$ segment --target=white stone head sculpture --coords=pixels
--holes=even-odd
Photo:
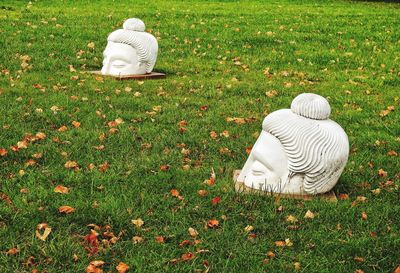
[[[152,35],[146,32],[144,22],[136,18],[132,18],[125,21],[123,25],[123,29],[119,29],[111,33],[108,37],[108,42],[103,54],[104,55],[103,66],[101,72],[104,75],[111,75],[118,76],[144,74],[151,72],[156,62],[158,49],[158,44],[156,38]]]
[[[310,195],[328,192],[335,186],[347,162],[349,151],[348,137],[340,125],[329,119],[331,110],[328,102],[324,97],[309,93],[299,94],[292,102],[291,109],[282,109],[269,114],[264,120],[262,125],[263,129],[250,154],[238,178],[238,182],[244,182],[245,186],[265,191],[277,193]]]

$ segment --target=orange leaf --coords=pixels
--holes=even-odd
[[[181,256],[181,258],[183,261],[187,261],[192,259],[196,256],[192,253],[190,252],[188,253],[186,253]]]
[[[179,191],[175,189],[172,189],[170,192],[172,196],[177,197],[179,196]]]
[[[120,262],[116,268],[118,272],[119,273],[124,273],[128,271],[129,270],[129,266],[126,264],[122,262]]]
[[[55,194],[56,193],[67,194],[69,193],[69,189],[68,188],[61,185],[57,185],[54,189]]]
[[[360,257],[354,257],[354,260],[358,262],[363,262],[366,260],[364,258]]]
[[[165,243],[165,240],[163,236],[156,236],[155,238],[156,242],[161,244]]]
[[[8,153],[8,151],[6,149],[2,148],[0,148],[0,156],[3,157],[7,155]]]
[[[285,241],[275,241],[275,246],[281,247],[285,247],[286,245]]]
[[[14,247],[15,248],[12,248],[6,251],[5,253],[8,255],[14,255],[18,253],[19,251],[19,249],[18,249]]]
[[[104,265],[104,261],[99,260],[95,260],[95,261],[90,262],[89,266],[86,269],[86,273],[101,273],[104,271],[101,268],[97,268],[102,266]]]
[[[81,123],[77,121],[72,121],[72,125],[76,128],[80,127]]]
[[[213,228],[218,227],[219,225],[219,221],[215,219],[211,219],[213,220],[209,220],[207,223],[208,227]]]
[[[400,265],[395,269],[394,273],[400,273]]]
[[[64,132],[68,130],[68,127],[67,127],[63,125],[64,126],[62,126],[56,131],[63,132]]]
[[[166,171],[169,170],[170,166],[168,165],[162,165],[161,167],[160,165],[160,170],[162,171]]]
[[[344,193],[343,193],[339,195],[339,199],[341,200],[345,200],[349,199],[349,195]]]
[[[72,207],[68,206],[62,206],[60,207],[59,207],[58,211],[61,213],[70,214],[74,212],[76,210]]]

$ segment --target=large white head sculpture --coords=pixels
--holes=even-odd
[[[156,38],[152,35],[146,32],[144,22],[136,18],[132,18],[125,21],[123,25],[123,29],[119,29],[111,33],[108,37],[108,43],[103,53],[104,58],[101,73],[105,75],[111,75],[118,76],[144,74],[151,72],[156,62],[158,49],[158,44]]]
[[[321,96],[309,93],[299,94],[292,102],[291,109],[282,109],[269,114],[264,120],[262,125],[263,129],[250,154],[238,178],[238,182],[244,182],[245,186],[265,191],[289,194],[316,194],[328,192],[335,186],[347,162],[349,151],[348,137],[342,128],[335,122],[329,119],[331,110],[328,101]]]

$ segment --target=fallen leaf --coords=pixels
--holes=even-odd
[[[389,156],[397,156],[398,154],[396,151],[392,150],[387,153]]]
[[[14,247],[15,248],[12,248],[6,251],[5,254],[10,255],[14,255],[18,253],[19,251],[19,249],[18,249]]]
[[[290,223],[294,223],[298,221],[296,217],[292,215],[290,215],[286,217],[286,221]]]
[[[345,200],[349,199],[349,195],[344,193],[340,194],[339,195],[339,199],[341,200]]]
[[[215,228],[219,226],[219,221],[215,219],[211,219],[213,220],[209,220],[207,223],[208,227],[213,228]]]
[[[134,236],[133,238],[132,236],[132,240],[134,244],[138,244],[144,241],[143,237],[138,236]]]
[[[49,235],[50,234],[52,229],[50,227],[49,228],[47,223],[42,223],[38,225],[36,229],[35,234],[37,238],[43,241],[47,240],[46,239]],[[43,228],[44,230],[43,234],[40,234],[40,232]]]
[[[64,167],[68,169],[77,168],[78,166],[77,162],[73,161],[67,161],[64,165]]]
[[[140,218],[132,220],[131,219],[132,224],[139,228],[140,227],[144,224],[144,221]]]
[[[187,261],[192,259],[196,256],[192,253],[190,252],[188,253],[186,253],[181,256],[181,258],[183,261]]]
[[[86,273],[101,273],[104,271],[98,267],[102,267],[105,263],[105,262],[100,260],[97,260],[90,262],[89,266],[86,269]]]
[[[6,149],[2,148],[0,148],[0,156],[3,157],[7,155],[8,153],[8,151]]]
[[[368,216],[367,216],[366,212],[362,212],[361,216],[362,220],[367,220]]]
[[[72,121],[72,123],[71,124],[76,128],[80,127],[81,123],[77,121]]]
[[[175,189],[172,189],[170,192],[172,196],[177,197],[179,196],[179,191]]]
[[[280,247],[285,247],[286,245],[285,241],[275,241],[275,246]]]
[[[129,266],[126,264],[122,262],[120,262],[116,268],[118,272],[119,273],[125,273],[129,270]]]
[[[378,171],[378,175],[381,177],[386,177],[387,176],[387,172],[382,169],[379,169]]]
[[[250,225],[248,225],[244,228],[245,232],[249,233],[247,232],[250,232],[254,230],[254,227]]]
[[[400,273],[400,264],[394,271],[394,273]]]
[[[366,260],[364,258],[360,257],[354,257],[354,260],[357,262],[363,262]]]
[[[74,212],[76,210],[72,207],[68,206],[62,206],[60,207],[59,207],[58,211],[61,213],[70,214]]]
[[[156,242],[161,244],[165,243],[165,240],[163,236],[156,236],[155,238]]]
[[[314,219],[315,216],[314,213],[309,210],[308,210],[305,215],[304,218],[307,219]]]
[[[218,196],[216,197],[214,197],[211,201],[212,205],[214,205],[218,204],[221,200],[222,199]]]
[[[293,242],[291,242],[291,240],[287,238],[286,240],[285,238],[285,242],[286,246],[290,247],[293,246]]]
[[[188,230],[189,234],[191,237],[195,237],[198,236],[198,232],[193,228],[190,227]]]
[[[67,194],[69,193],[69,189],[68,188],[61,185],[59,185],[55,187],[54,190],[55,193]]]
[[[201,196],[206,196],[207,195],[207,191],[202,189],[198,191],[198,194]]]
[[[275,257],[277,255],[272,251],[268,251],[266,254],[267,257],[271,259]]]

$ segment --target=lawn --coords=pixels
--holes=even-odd
[[[104,261],[103,272],[115,272],[119,262],[127,263],[130,272],[392,272],[400,265],[400,162],[398,154],[400,150],[400,4],[386,2],[316,1],[141,1],[19,1],[4,0],[0,5],[0,272],[67,272],[84,272],[92,260]],[[335,189],[338,202],[292,200],[234,193],[232,171],[242,168],[247,156],[246,150],[254,144],[265,116],[275,110],[289,107],[292,99],[301,92],[315,92],[327,98],[332,106],[331,118],[340,124],[348,134],[351,148],[349,161]],[[118,81],[85,72],[100,69],[107,35],[130,17],[139,17],[159,40],[160,50],[155,70],[168,74],[165,80],[137,81]],[[46,239],[35,235],[39,223],[46,223],[52,230]],[[303,218],[309,209],[315,218]],[[230,118],[244,118],[243,122],[232,122]],[[217,178],[209,180],[213,169]],[[63,205],[66,213],[58,212]]]

